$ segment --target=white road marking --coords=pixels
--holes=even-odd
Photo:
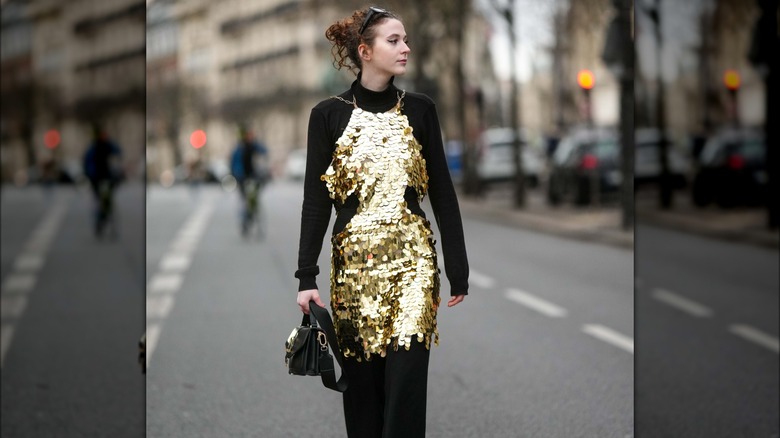
[[[185,223],[175,237],[167,251],[162,257],[159,268],[159,272],[154,275],[147,286],[147,300],[146,313],[147,319],[157,319],[154,323],[147,325],[145,353],[146,366],[148,370],[151,357],[156,347],[162,328],[162,324],[169,314],[175,303],[174,293],[180,289],[183,282],[183,274],[190,267],[193,253],[202,238],[214,208],[213,198],[205,199],[202,205],[195,211]]]
[[[156,318],[163,319],[167,317],[173,305],[173,296],[169,295],[154,295],[150,296],[147,296],[146,303],[146,319],[152,319]]]
[[[696,302],[686,298],[663,289],[655,289],[653,292],[653,297],[658,300],[689,314],[696,317],[712,317],[713,311],[705,306]]]
[[[198,244],[198,240],[193,239],[189,239],[183,240],[180,239],[173,242],[170,249],[174,251],[181,252],[191,252],[195,249]]]
[[[40,269],[43,265],[44,259],[41,255],[35,254],[22,254],[15,260],[14,269],[17,271],[36,271]]]
[[[191,261],[191,257],[188,255],[175,253],[166,255],[161,261],[160,266],[160,271],[184,271],[188,269],[190,265]]]
[[[11,292],[27,293],[33,289],[37,280],[36,276],[31,274],[19,274],[12,272],[3,283],[2,288],[2,292],[3,294]]]
[[[180,274],[157,273],[151,280],[148,286],[147,293],[174,293],[179,290],[183,281],[183,276]]]
[[[516,289],[508,289],[506,295],[507,298],[518,303],[538,312],[550,317],[563,317],[567,315],[567,310],[559,306],[530,294]]]
[[[22,316],[27,306],[27,298],[24,294],[31,292],[35,287],[37,280],[36,274],[44,264],[45,256],[52,241],[56,236],[61,222],[66,212],[70,196],[68,195],[57,200],[45,214],[26,242],[20,256],[16,259],[13,270],[5,279],[0,290],[2,294],[0,317],[2,324],[2,328],[0,352],[0,367],[4,363],[4,359],[12,341],[16,323]]]
[[[12,340],[14,332],[14,324],[2,324],[0,327],[0,367],[4,362],[4,358]]]
[[[729,327],[730,332],[752,342],[768,349],[776,353],[780,353],[780,344],[778,339],[755,328],[747,325],[738,324],[734,324]]]
[[[495,283],[494,279],[490,277],[470,269],[469,276],[469,283],[482,289],[490,289],[494,287]]]
[[[0,317],[4,320],[7,318],[18,318],[25,310],[27,303],[27,299],[25,295],[3,295],[0,299]]]
[[[593,324],[583,326],[582,331],[596,338],[633,354],[634,350],[634,343],[633,339],[604,326]]]
[[[147,326],[147,329],[145,335],[145,355],[146,367],[148,371],[151,356],[155,349],[159,339],[160,331],[160,325],[155,323]]]

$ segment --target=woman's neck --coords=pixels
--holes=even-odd
[[[361,75],[360,82],[361,86],[362,86],[368,90],[379,92],[384,91],[390,84],[390,80],[392,76],[386,75],[377,74],[370,72],[363,71]]]

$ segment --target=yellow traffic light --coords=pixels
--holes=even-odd
[[[729,69],[724,72],[723,81],[726,87],[730,90],[734,91],[740,88],[740,76],[737,70]]]
[[[589,70],[583,69],[578,72],[577,77],[577,81],[579,86],[585,90],[589,90],[593,88],[595,81],[593,73]]]

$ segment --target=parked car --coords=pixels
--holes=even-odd
[[[746,129],[724,129],[707,140],[699,158],[698,167],[692,183],[692,196],[694,204],[698,206],[705,206],[713,202],[724,208],[746,205],[759,205],[766,199],[768,178],[766,172],[765,145],[762,132]]]
[[[479,140],[479,152],[477,164],[477,174],[480,184],[483,189],[494,183],[510,181],[514,180],[516,174],[515,169],[513,145],[514,139],[511,128],[491,128],[482,133]],[[522,153],[522,163],[527,186],[532,187],[538,186],[542,163],[535,151],[530,148],[522,132],[520,138]]]
[[[660,141],[660,130],[653,128],[641,128],[636,130],[635,135],[634,180],[634,188],[639,188],[643,185],[659,183],[661,170],[659,153]],[[678,149],[674,147],[667,137],[667,156],[671,180],[673,188],[682,188],[688,185],[688,174],[690,167],[690,162]]]
[[[561,139],[553,155],[550,165],[550,173],[547,190],[548,202],[554,206],[566,201],[570,201],[577,205],[587,205],[594,202],[594,194],[598,194],[600,199],[610,195],[618,193],[622,180],[619,158],[619,147],[616,133],[612,130],[594,129],[579,129]]]
[[[288,155],[285,167],[285,176],[290,179],[297,180],[303,180],[305,176],[306,164],[306,149],[297,149],[290,152]]]

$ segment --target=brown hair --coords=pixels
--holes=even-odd
[[[369,11],[369,8],[356,10],[349,16],[331,25],[325,32],[325,36],[333,45],[331,52],[334,58],[333,64],[336,69],[346,68],[355,74],[363,67],[358,51],[358,47],[361,43],[365,43],[369,46],[373,45],[374,39],[376,35],[374,27],[389,18],[401,20],[397,15],[389,11],[378,15],[369,22],[361,35],[359,31]]]

